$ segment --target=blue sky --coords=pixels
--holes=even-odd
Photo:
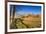
[[[35,14],[40,14],[41,12],[41,6],[35,6],[23,5],[15,5],[15,10],[17,13],[18,14],[22,14],[20,15],[27,14],[32,14],[30,13]]]

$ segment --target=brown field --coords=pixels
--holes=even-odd
[[[40,28],[41,26],[41,16],[39,15],[29,15],[25,16],[21,16],[20,18],[14,18],[13,22],[10,24],[10,28],[12,29],[16,29],[27,28]]]

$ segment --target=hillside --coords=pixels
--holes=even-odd
[[[41,16],[39,15],[29,15],[31,14],[27,15],[21,16],[18,18],[14,18],[15,20],[11,23],[10,27],[11,29],[15,29],[18,28],[16,29],[27,28],[40,28],[41,26]]]

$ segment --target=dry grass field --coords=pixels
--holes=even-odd
[[[29,15],[25,16],[21,16],[20,18],[14,18],[13,22],[10,24],[10,28],[13,29],[19,29],[30,28],[40,28],[41,26],[41,16],[39,15]]]

